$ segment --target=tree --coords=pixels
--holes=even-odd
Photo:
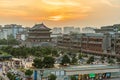
[[[8,72],[7,75],[7,77],[11,80],[12,78],[12,74]]]
[[[8,71],[7,76],[10,80],[16,80],[15,77],[16,79],[16,75],[13,74],[9,72]]]
[[[111,58],[109,58],[108,61],[109,64],[114,64],[116,62]]]
[[[0,39],[0,45],[7,45],[8,43],[9,42],[5,39]]]
[[[104,63],[105,59],[105,57],[103,55],[101,58],[102,63]]]
[[[48,80],[56,80],[57,77],[55,76],[57,75],[51,74],[48,76]]]
[[[120,58],[117,58],[117,62],[120,62]]]
[[[70,58],[66,55],[64,55],[62,59],[61,64],[62,65],[70,64]]]
[[[76,77],[74,76],[70,76],[70,79],[72,80],[76,80]]]
[[[52,56],[59,56],[57,49],[52,49]]]
[[[76,64],[77,62],[77,60],[75,56],[72,58],[71,64]]]
[[[40,49],[41,53],[45,55],[50,55],[51,53],[52,52],[50,47],[44,47]]]
[[[104,55],[103,57],[102,55],[101,60],[103,60],[104,62],[105,59]]]
[[[35,51],[34,55],[37,57],[43,57],[43,53],[40,52],[42,51]]]
[[[32,65],[37,68],[43,68],[44,66],[42,60],[38,58],[36,58],[33,60],[33,64]]]
[[[78,57],[80,59],[82,59],[83,55],[80,53]]]
[[[55,61],[53,57],[49,56],[45,56],[47,57],[44,57],[43,61],[45,69],[46,68],[50,68],[54,67],[54,65]]]
[[[87,61],[88,64],[92,64],[90,63],[94,62],[94,56],[93,56],[89,57],[89,59]]]
[[[33,70],[28,69],[28,70],[25,71],[25,75],[29,77],[31,77],[32,73],[33,75]]]
[[[33,73],[33,72],[34,71],[29,69],[25,71],[25,75],[27,79],[28,80],[32,80],[32,77],[31,77]]]
[[[88,57],[88,55],[86,54],[82,55],[85,57]]]
[[[12,34],[10,35],[8,35],[7,42],[8,45],[18,45],[19,43],[14,37]]]
[[[7,47],[2,47],[1,50],[8,53],[9,54],[10,54],[15,57],[20,57],[25,58],[30,55],[31,51],[30,53],[30,48],[24,47],[19,47],[15,48],[11,46],[5,46]]]
[[[24,58],[28,57],[29,53],[28,52],[28,48],[27,48],[23,46],[24,47],[21,47],[19,48],[20,52],[20,56]]]

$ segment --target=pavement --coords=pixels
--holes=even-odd
[[[9,80],[8,77],[6,75],[3,75],[3,72],[6,74],[8,70],[9,71],[9,70],[12,70],[13,71],[13,73],[18,74],[20,78],[22,78],[22,80],[26,80],[24,79],[25,76],[24,73],[18,70],[15,66],[13,66],[13,64],[11,65],[11,62],[8,63],[8,64],[6,64],[5,62],[2,63],[3,64],[2,71],[0,72],[0,80],[1,80],[2,77],[2,80]],[[8,65],[6,66],[6,65]],[[8,67],[9,67],[9,68]]]
[[[7,76],[4,76],[1,72],[0,74],[0,78],[3,80],[9,80]]]
[[[119,78],[115,78],[109,79],[103,79],[106,80],[120,80],[120,76]]]

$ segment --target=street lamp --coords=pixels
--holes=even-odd
[[[118,64],[118,68],[119,68],[118,74],[120,74],[120,61]],[[120,76],[120,75],[118,76],[119,78]]]
[[[42,78],[44,70],[40,70],[40,80],[42,80]]]

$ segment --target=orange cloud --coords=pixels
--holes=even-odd
[[[3,5],[0,5],[0,12],[1,10],[0,14],[1,14],[0,16],[13,17],[27,19],[28,17],[28,21],[30,19],[36,20],[34,19],[39,20],[37,19],[44,20],[57,20],[55,21],[72,19],[77,15],[77,16],[85,14],[87,14],[87,12],[91,9],[84,8],[87,6],[83,6],[76,0],[56,0],[58,1],[54,0],[25,0],[27,1],[21,0],[16,0],[18,1],[14,0],[10,1],[11,0],[1,0],[0,3]]]
[[[79,3],[78,3],[74,0],[43,0],[41,1],[47,4],[54,5],[60,6],[58,5],[66,6],[70,5],[71,6],[77,6],[81,4]]]
[[[2,2],[2,5],[0,7],[1,12],[0,12],[2,15],[3,17],[3,15],[8,16],[14,16],[19,17],[25,19],[29,18],[28,19],[29,21],[30,17],[32,19],[37,19],[38,21],[38,17],[41,21],[43,18],[43,20],[47,19],[45,20],[53,20],[60,21],[58,20],[63,20],[67,19],[65,20],[76,18],[75,16],[77,16],[79,18],[80,15],[86,15],[90,10],[90,8],[86,8],[86,6],[82,6],[80,2],[79,1],[79,4],[77,0],[56,0],[58,1],[54,0],[29,0],[23,1],[25,0],[16,0],[18,1],[14,0],[13,1],[7,0],[2,0],[0,3]],[[9,5],[12,4],[14,5]],[[21,4],[18,4],[19,3]]]
[[[57,16],[52,16],[48,17],[48,20],[59,21],[64,19],[64,16],[60,15],[55,15]]]
[[[120,0],[87,0],[0,0],[0,20],[6,19],[6,21],[10,19],[15,19],[13,20],[19,21],[21,20],[25,22],[26,21],[36,22],[39,21],[54,21],[58,22],[69,21],[76,21],[74,20],[84,21],[86,19],[87,22],[93,21],[99,19],[99,18],[104,19],[104,17],[109,16],[107,17],[115,16],[119,16],[120,10],[118,9],[120,4]],[[109,13],[110,16],[106,15]],[[116,14],[117,13],[119,14]]]

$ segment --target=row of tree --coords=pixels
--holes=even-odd
[[[15,47],[9,46],[5,46],[1,48],[1,50],[8,53],[9,54],[10,54],[15,57],[20,57],[25,58],[31,55],[37,57],[42,57],[50,55],[54,57],[55,57],[59,56],[58,52],[56,48],[48,47],[30,47],[32,48],[21,46],[23,47],[16,47],[18,48]]]
[[[23,80],[21,79],[16,75],[12,73],[8,72],[7,75],[7,76],[9,79],[10,80]]]
[[[33,66],[37,68],[53,68],[55,63],[55,58],[54,58],[51,56],[45,56],[47,57],[35,58],[33,61]],[[61,58],[60,63],[62,65],[66,65],[73,64],[71,65],[77,64],[78,60],[76,57],[77,56],[73,56],[71,57],[67,55],[63,55]]]
[[[54,58],[50,56],[45,56],[47,57],[39,58],[35,58],[33,61],[33,66],[37,68],[41,68],[39,69],[44,68],[53,68],[54,67],[55,59]]]
[[[53,57],[53,59],[57,57],[60,57],[58,56],[62,53],[58,53],[58,49],[51,47],[30,47],[32,48],[24,47],[25,46],[14,48],[16,47],[9,46],[5,46],[7,47],[2,47],[1,50],[2,51],[7,53],[15,57],[19,57],[18,58],[20,57],[25,58],[29,56],[33,56],[39,58],[34,60],[36,61],[34,62],[38,62],[37,61],[41,63],[41,64],[43,64],[42,61],[43,63],[44,59],[50,60],[49,59],[51,60]],[[75,53],[74,55],[70,53],[66,53],[68,54],[66,55],[65,56],[63,52],[62,56],[63,54],[64,56],[63,57],[61,61],[61,65],[72,64],[76,64],[79,59],[83,59],[83,57],[88,57],[87,64],[88,62],[88,64],[92,64],[93,61],[94,63],[94,56],[89,57],[88,56],[83,54],[79,54],[78,58],[77,58]],[[108,58],[108,63],[114,63],[113,59],[112,58]],[[101,61],[104,62],[105,58],[103,57],[101,57]],[[120,59],[118,58],[117,57],[117,61],[120,62]],[[48,67],[48,65],[45,66],[45,64],[44,67]],[[44,66],[42,65],[40,65],[42,66]],[[36,65],[35,67],[37,67]]]
[[[7,39],[0,39],[0,45],[18,45],[20,42],[15,39],[13,35],[9,35],[8,34]]]

